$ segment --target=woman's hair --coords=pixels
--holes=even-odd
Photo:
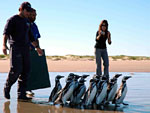
[[[108,32],[108,24],[107,20],[102,20],[99,26],[99,33],[102,29],[102,24],[105,23],[106,27],[106,32]]]

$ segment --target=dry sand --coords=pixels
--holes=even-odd
[[[95,61],[91,61],[87,60],[85,61],[79,60],[75,61],[71,60],[63,60],[53,61],[48,59],[47,61],[48,67],[48,71],[51,72],[95,72],[96,68],[96,66]],[[110,72],[150,72],[150,60],[143,60],[137,61],[131,60],[133,61],[125,60],[118,60],[116,61],[110,60]],[[0,72],[8,72],[9,70],[9,60],[0,60]]]

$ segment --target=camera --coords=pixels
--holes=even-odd
[[[105,35],[105,32],[101,31],[101,34],[104,35]]]

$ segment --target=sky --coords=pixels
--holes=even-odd
[[[45,49],[46,55],[65,55],[69,54],[80,55],[94,55],[94,48],[96,35],[100,22],[104,19],[108,20],[109,26],[108,30],[109,30],[111,34],[112,44],[110,45],[107,44],[108,55],[111,56],[118,55],[141,56],[150,56],[150,13],[149,15],[150,9],[150,0],[28,0],[31,4],[33,8],[37,9],[37,16],[36,23],[39,29],[41,35],[40,42],[41,49]],[[23,0],[2,0],[0,4],[0,49],[0,54],[2,54],[3,34],[4,27],[6,23],[7,19],[16,14],[18,14],[18,9]]]

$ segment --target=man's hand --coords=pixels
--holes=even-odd
[[[38,45],[36,41],[33,41],[32,44],[35,48],[37,45]]]
[[[3,48],[2,48],[4,55],[7,55],[7,48],[9,50],[8,46],[7,45],[7,41],[9,37],[8,35],[4,35],[3,38]]]
[[[3,45],[3,51],[4,55],[7,55],[7,50],[8,50],[10,49],[6,46],[8,45]]]
[[[43,52],[41,48],[36,48],[36,50],[39,56],[42,56],[43,54]]]

